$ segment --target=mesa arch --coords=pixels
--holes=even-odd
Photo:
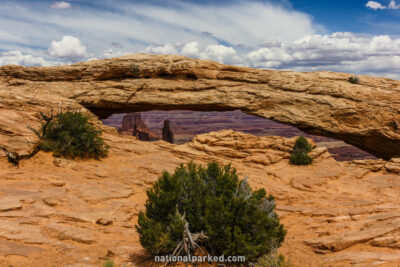
[[[200,111],[219,111],[239,109],[247,113],[295,126],[308,133],[327,136],[342,140],[384,159],[388,159],[400,153],[400,81],[383,78],[361,76],[358,84],[348,83],[349,74],[329,72],[301,72],[266,70],[239,67],[220,64],[215,62],[188,58],[182,56],[137,54],[118,58],[85,62],[67,66],[45,67],[0,66],[0,146],[24,154],[31,150],[37,141],[35,135],[27,128],[27,124],[40,128],[39,111],[47,111],[52,107],[87,108],[102,119],[114,113],[153,110],[189,109]]]

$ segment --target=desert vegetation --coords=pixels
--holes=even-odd
[[[355,76],[349,77],[348,81],[351,83],[356,84],[357,84],[361,81],[360,80],[358,77]]]
[[[258,260],[254,267],[290,267],[290,263],[287,261],[283,255],[275,253],[273,253],[271,254],[265,255]]]
[[[101,130],[96,129],[93,125],[89,123],[89,117],[78,111],[69,111],[65,112],[61,112],[54,116],[42,114],[42,117],[44,122],[40,131],[35,133],[40,137],[41,141],[39,147],[42,151],[51,151],[55,157],[78,158],[95,158],[97,159],[106,157],[108,153],[108,146],[106,145],[101,137]]]
[[[311,144],[309,143],[305,137],[301,136],[297,138],[292,151],[290,158],[290,162],[295,165],[308,165],[312,163],[312,158],[308,156],[308,153],[311,152],[312,148]]]
[[[239,180],[236,170],[229,165],[221,166],[213,161],[205,167],[191,163],[178,167],[172,175],[165,171],[152,188],[147,191],[148,199],[145,206],[145,211],[140,212],[136,228],[140,236],[140,241],[143,247],[152,255],[187,255],[203,250],[212,255],[245,256],[247,262],[254,262],[262,256],[276,251],[283,241],[286,233],[278,217],[274,211],[275,203],[273,196],[267,196],[264,188],[253,192],[246,179]]]
[[[103,267],[114,267],[115,266],[113,261],[109,260],[108,260],[104,262],[102,266]]]

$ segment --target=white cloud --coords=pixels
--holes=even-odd
[[[376,10],[381,9],[379,10],[388,9],[400,9],[400,4],[398,5],[395,0],[391,0],[388,6],[385,6],[378,2],[374,1],[368,1],[366,5],[366,7],[370,8],[374,10]]]
[[[262,48],[249,52],[246,57],[248,65],[254,67],[300,70],[307,70],[311,71],[318,70],[328,70],[361,74],[384,76],[395,77],[400,78],[400,39],[393,39],[386,35],[380,36],[362,36],[349,33],[337,33],[330,35],[318,35],[308,36],[293,42],[282,43],[280,47]]]
[[[366,7],[370,8],[374,10],[382,9],[386,9],[387,8],[380,3],[375,1],[368,1],[366,5]]]
[[[200,5],[179,0],[157,5],[152,1],[136,1],[120,0],[117,6],[111,0],[99,0],[103,8],[96,9],[83,5],[75,12],[49,12],[47,3],[31,5],[23,5],[20,1],[4,0],[0,10],[0,42],[2,51],[19,51],[22,55],[1,56],[0,64],[7,64],[12,61],[16,64],[33,65],[57,64],[59,62],[70,63],[78,60],[111,57],[140,52],[164,54],[180,54],[191,57],[215,60],[223,63],[265,68],[300,70],[329,70],[369,74],[392,77],[400,77],[399,52],[399,39],[384,35],[380,36],[370,36],[342,33],[326,34],[325,30],[314,23],[309,15],[294,10],[289,6],[261,2],[257,0],[251,1],[238,0],[229,2],[222,5],[213,3]],[[378,0],[367,2],[369,8],[398,9],[397,1],[392,1],[385,6]],[[60,40],[59,35],[65,36]]]
[[[35,66],[44,66],[56,64],[53,62],[49,62],[44,59],[41,57],[35,57],[31,55],[22,54],[21,51],[8,51],[10,52],[6,52],[0,53],[0,65],[14,65]]]
[[[186,44],[195,41],[200,45],[225,44],[236,44],[255,45],[273,38],[283,41],[294,40],[308,34],[314,34],[320,28],[313,23],[311,16],[277,4],[265,3],[255,1],[229,1],[225,5],[213,4],[201,4],[189,3],[182,0],[170,1],[166,4],[151,4],[152,1],[136,1],[120,0],[116,6],[113,1],[105,0],[98,0],[102,8],[93,8],[83,5],[73,12],[49,12],[44,4],[24,5],[19,1],[3,0],[0,11],[0,44],[11,41],[1,32],[12,32],[15,46],[6,49],[24,51],[29,47],[47,48],[49,43],[61,34],[78,36],[94,55],[99,55],[105,50],[111,48],[110,44],[114,42],[124,44],[122,50],[126,52],[133,51],[141,51],[151,44],[161,44],[181,42]]]
[[[168,44],[162,45],[152,45],[146,48],[145,52],[147,53],[154,54],[177,54],[177,50],[176,49],[173,45],[166,43]]]
[[[388,7],[390,9],[399,9],[400,7],[400,5],[397,5],[395,1],[393,0],[391,1],[390,2],[390,3]]]
[[[238,55],[235,48],[217,44],[213,45],[206,45],[201,47],[196,41],[183,44],[179,43],[173,44],[168,43],[164,45],[152,45],[148,47],[144,50],[145,53],[158,54],[179,54],[190,57],[211,60],[226,64],[239,64],[243,61]]]
[[[210,45],[206,47],[204,51],[200,53],[199,58],[204,59],[208,59],[216,61],[221,63],[228,64],[239,64],[241,63],[241,59],[237,54],[236,50],[234,48],[225,46],[223,45]]]
[[[278,39],[287,41],[296,39],[307,34],[312,34],[316,32],[315,26],[312,22],[312,18],[306,14],[282,7],[283,6],[251,1],[237,1],[223,5],[199,5],[191,3],[185,3],[182,1],[176,6],[157,6],[145,4],[135,6],[135,13],[153,20],[161,22],[161,27],[167,25],[184,29],[189,32],[201,35],[202,39],[206,38],[223,40],[227,43],[236,44],[255,43],[259,43],[273,36]]]
[[[196,42],[191,42],[186,44],[185,44],[181,50],[180,54],[190,57],[198,57],[199,53],[199,44]]]
[[[71,36],[63,36],[61,41],[52,41],[50,46],[48,50],[49,55],[53,57],[64,58],[64,59],[75,60],[85,58],[86,58],[90,55],[87,52],[86,48],[81,42],[78,38]]]
[[[54,2],[49,6],[53,9],[67,9],[71,8],[71,4],[68,2],[62,1],[58,1],[60,2]]]
[[[104,50],[102,54],[101,56],[100,54],[100,58],[111,58],[123,56],[129,53],[118,51],[116,51],[110,48],[111,49]],[[93,58],[92,58],[89,60],[94,59],[99,59],[95,57]]]
[[[400,39],[394,39],[386,35],[378,36],[368,36],[358,35],[347,32],[339,32],[329,35],[309,35],[291,42],[274,42],[264,43],[257,47],[249,48],[230,47],[222,45],[200,45],[196,42],[190,42],[186,44],[168,44],[158,47],[166,47],[180,54],[196,58],[212,60],[227,64],[248,66],[259,68],[285,69],[303,71],[328,70],[361,74],[383,76],[400,79]],[[161,48],[159,52],[163,52]]]

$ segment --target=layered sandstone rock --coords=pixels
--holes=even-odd
[[[400,229],[400,188],[398,151],[400,147],[399,118],[400,82],[387,79],[361,76],[360,85],[347,82],[348,75],[328,72],[306,73],[267,71],[235,67],[177,56],[134,55],[116,59],[95,61],[60,67],[34,68],[7,66],[0,68],[0,246],[0,266],[99,266],[107,258],[112,258],[117,265],[125,263],[129,266],[150,266],[134,228],[139,210],[143,210],[147,191],[164,170],[171,171],[180,164],[192,161],[204,164],[212,160],[236,167],[241,178],[246,177],[254,189],[264,188],[276,197],[278,214],[289,233],[280,251],[296,266],[397,266],[400,262],[399,237]],[[131,136],[120,136],[115,129],[102,125],[93,114],[104,115],[115,113],[153,109],[177,109],[226,110],[240,109],[246,112],[294,125],[308,132],[333,136],[358,146],[386,159],[394,157],[391,161],[378,160],[336,162],[324,148],[316,146],[310,154],[314,159],[310,166],[292,166],[287,158],[295,140],[282,137],[261,137],[230,131],[213,132],[195,137],[191,143],[176,145],[164,142],[142,142]],[[40,112],[48,113],[52,110],[56,111],[76,108],[92,116],[93,123],[102,128],[105,141],[110,147],[109,157],[101,161],[55,159],[48,153],[32,154],[38,142],[37,137],[29,128],[40,129]],[[21,160],[19,168],[13,166],[2,156],[2,150],[13,151],[30,158]]]
[[[140,111],[155,109],[230,110],[240,109],[249,114],[253,114],[295,126],[309,133],[336,137],[385,159],[389,159],[397,154],[400,149],[400,82],[391,79],[361,76],[358,84],[348,83],[349,74],[326,72],[303,73],[297,72],[263,70],[222,65],[214,62],[192,59],[180,56],[164,56],[139,54],[113,59],[93,61],[66,66],[25,68],[20,66],[5,66],[0,68],[0,144],[12,150],[28,153],[34,145],[36,138],[26,127],[27,122],[32,121],[33,126],[38,126],[38,110],[46,110],[58,104],[89,109],[99,116],[107,116],[113,113]]]
[[[178,165],[193,160],[197,163],[205,164],[212,160],[225,164],[229,163],[236,167],[240,178],[248,177],[249,184],[255,189],[263,188],[276,197],[277,212],[288,233],[280,250],[294,267],[315,266],[397,266],[400,262],[400,242],[398,237],[400,232],[400,182],[399,175],[385,170],[383,159],[376,162],[381,168],[371,171],[374,161],[336,162],[324,147],[315,146],[310,154],[314,159],[310,166],[291,166],[288,158],[296,138],[272,137],[259,137],[229,130],[214,132],[197,136],[189,143],[178,145],[162,142],[142,142],[130,136],[120,136],[114,130],[105,126],[103,136],[110,147],[109,157],[101,161],[56,159],[49,153],[40,152],[28,160],[22,160],[18,169],[0,157],[0,266],[101,266],[105,259],[111,259],[119,266],[152,266],[141,246],[134,227],[139,211],[143,210],[146,199],[146,191],[165,170],[172,172]]]

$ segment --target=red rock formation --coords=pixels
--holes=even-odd
[[[148,141],[157,139],[156,135],[155,135],[149,130],[147,126],[143,121],[141,117],[141,113],[129,113],[124,115],[122,119],[122,124],[118,131],[120,134],[124,134],[136,136],[139,140],[144,141]]]
[[[162,131],[162,136],[163,140],[170,143],[174,143],[174,135],[171,129],[170,130],[169,121],[168,119],[164,121],[164,125]]]
[[[142,131],[137,128],[137,127],[135,123],[132,135],[137,137],[139,140],[144,141],[150,141],[149,133],[145,131]]]
[[[138,129],[143,130],[149,130],[145,123],[142,121],[141,114],[137,112],[133,113],[129,113],[124,116],[122,120],[122,123],[121,128],[125,130],[134,129],[134,128],[136,125]]]

